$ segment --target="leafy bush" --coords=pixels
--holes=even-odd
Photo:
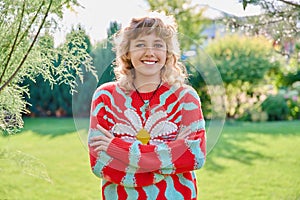
[[[299,86],[300,82],[295,82],[291,87],[291,89],[287,90],[280,90],[280,92],[284,97],[286,101],[289,108],[289,119],[300,119],[300,100],[299,91],[300,87]]]
[[[72,112],[72,108],[71,104],[72,100],[72,96],[70,92],[70,87],[65,84],[55,85],[51,88],[48,81],[45,81],[42,76],[38,76],[34,82],[28,79],[23,82],[24,85],[28,85],[28,89],[30,90],[30,97],[26,96],[25,95],[26,101],[31,105],[27,108],[30,110],[30,116],[55,116],[59,117],[66,116],[71,116]]]
[[[253,84],[259,83],[263,79],[266,72],[270,69],[276,66],[277,63],[272,60],[273,56],[272,47],[270,42],[266,38],[260,37],[251,37],[235,35],[228,35],[213,42],[208,46],[206,50],[212,57],[216,63],[225,84],[231,84],[238,85],[245,82],[249,82]]]
[[[280,120],[284,120],[288,119],[289,111],[290,113],[289,108],[285,99],[283,95],[278,94],[276,95],[272,95],[268,96],[265,100],[261,105],[262,110],[266,112],[268,115],[268,119],[271,121]]]
[[[271,79],[266,78],[270,71],[275,71],[279,68],[280,64],[274,53],[271,43],[265,37],[251,37],[236,35],[229,35],[211,42],[206,49],[206,51],[212,58],[215,62],[221,75],[226,91],[226,98],[227,116],[233,118],[239,118],[245,114],[245,112],[251,110],[254,104],[259,103],[259,96],[267,93],[267,89],[264,85],[271,85]],[[199,63],[204,62],[199,59]]]

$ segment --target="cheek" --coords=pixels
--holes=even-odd
[[[139,53],[135,52],[133,53],[131,53],[130,56],[130,61],[133,67],[135,68],[139,66],[140,64],[140,57],[141,55]]]
[[[129,56],[131,60],[135,60],[140,59],[143,54],[141,51],[136,50],[134,51],[129,52]]]

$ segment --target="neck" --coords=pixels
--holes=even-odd
[[[139,92],[150,92],[154,91],[161,82],[161,78],[159,77],[155,78],[151,77],[152,78],[144,77],[137,77],[133,80],[136,88]]]

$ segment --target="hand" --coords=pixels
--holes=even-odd
[[[92,138],[91,137],[91,142],[90,146],[95,148],[94,150],[97,152],[103,151],[107,151],[109,145],[113,139],[114,137],[110,132],[102,127],[103,126],[97,125],[97,128],[104,134],[100,136],[96,136]]]
[[[186,129],[185,127],[183,131],[182,129],[178,134],[177,139],[184,139],[188,138],[188,137],[191,133],[190,127],[186,127]]]

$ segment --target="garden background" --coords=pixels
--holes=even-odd
[[[181,59],[186,65],[190,75],[189,82],[197,91],[202,101],[203,112],[208,123],[221,116],[215,114],[221,107],[214,107],[211,91],[225,89],[221,97],[224,111],[225,123],[217,143],[208,155],[205,167],[197,172],[200,199],[300,199],[300,154],[298,145],[300,141],[300,61],[299,19],[300,5],[292,1],[241,1],[241,7],[247,8],[251,3],[259,5],[264,12],[259,16],[237,17],[220,11],[219,17],[212,19],[205,16],[205,11],[211,8],[192,5],[190,1],[171,1],[147,0],[150,10],[161,10],[173,14],[178,22],[182,49]],[[0,23],[1,28],[0,35],[6,38],[1,41],[0,102],[0,129],[2,133],[0,137],[0,199],[100,199],[100,181],[91,173],[85,139],[87,131],[84,127],[78,127],[78,120],[83,124],[88,124],[91,97],[96,86],[114,79],[113,70],[113,62],[115,55],[112,49],[111,38],[123,25],[112,20],[107,31],[107,38],[95,44],[91,43],[83,25],[79,24],[67,34],[66,41],[58,46],[54,46],[55,17],[62,17],[64,7],[70,8],[78,6],[78,2],[53,0],[48,2],[32,1],[19,1],[14,3],[4,0],[0,4]],[[204,73],[216,68],[223,82],[209,85],[206,77],[215,78]]]

